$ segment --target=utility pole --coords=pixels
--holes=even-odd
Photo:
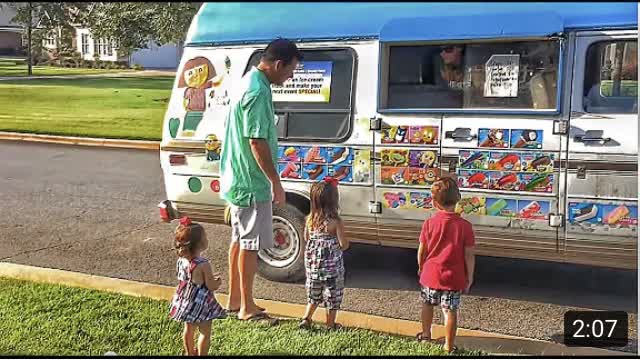
[[[28,62],[27,60],[28,66],[28,76],[32,76],[32,15],[33,7],[31,2],[29,2],[28,5],[28,10],[29,8],[28,15],[27,33],[28,49]]]

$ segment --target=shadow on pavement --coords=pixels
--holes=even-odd
[[[632,271],[539,261],[478,256],[476,262],[475,283],[471,291],[472,296],[501,298],[603,310],[621,310],[637,313],[637,272]],[[411,291],[419,289],[416,260],[417,253],[416,249],[406,249],[357,244],[353,244],[350,250],[345,253],[346,286],[353,288],[399,290]]]

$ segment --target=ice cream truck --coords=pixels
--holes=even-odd
[[[287,206],[273,209],[274,247],[259,251],[259,272],[265,278],[290,282],[303,278],[303,221],[309,210],[310,184],[329,175],[339,180],[341,212],[349,238],[354,242],[390,247],[416,248],[422,222],[435,213],[429,187],[440,175],[456,176],[463,197],[455,210],[474,225],[478,254],[484,255],[627,269],[637,269],[638,184],[637,3],[342,3],[205,3],[196,15],[189,30],[164,122],[160,154],[167,199],[160,204],[161,217],[166,221],[185,215],[202,222],[225,223],[225,203],[220,197],[219,160],[230,96],[242,75],[258,63],[265,46],[278,36],[294,40],[305,56],[291,80],[272,89],[279,143],[277,168],[286,190]]]

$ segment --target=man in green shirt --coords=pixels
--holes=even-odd
[[[221,197],[230,203],[231,213],[232,237],[229,253],[229,295],[227,309],[231,311],[238,311],[238,318],[242,320],[265,318],[264,310],[256,305],[253,298],[253,283],[257,267],[257,254],[259,250],[273,247],[272,211],[272,200],[277,207],[285,204],[285,193],[276,170],[277,158],[278,136],[272,99],[271,84],[281,85],[287,80],[293,77],[293,73],[302,57],[295,44],[285,39],[278,39],[271,42],[265,50],[257,67],[253,67],[242,79],[237,89],[232,96],[230,110],[226,120],[225,136],[221,153]]]

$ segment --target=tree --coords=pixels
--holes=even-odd
[[[23,26],[26,32],[27,42],[27,53],[28,75],[32,74],[34,39],[33,32],[36,30],[48,33],[54,30],[69,29],[73,28],[73,24],[78,21],[90,3],[74,2],[1,2],[0,8],[11,8],[16,14],[11,22]],[[61,45],[58,38],[58,52],[60,52]],[[58,34],[62,34],[61,30]]]
[[[112,42],[119,53],[128,56],[135,50],[147,48],[150,42],[160,45],[170,43],[180,44],[185,37],[192,19],[196,13],[201,3],[192,3],[170,2],[166,3],[152,2],[142,2],[138,3],[126,2],[119,3],[111,2],[94,2],[86,13],[82,20],[84,25],[89,28],[94,38],[108,39]]]

